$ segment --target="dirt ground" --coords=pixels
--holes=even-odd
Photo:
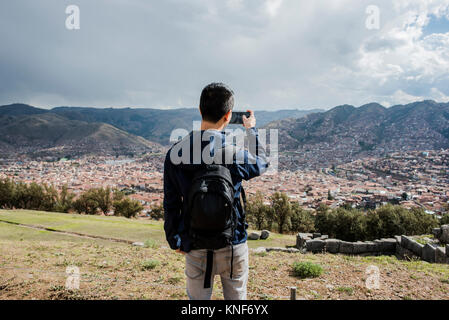
[[[184,256],[160,246],[138,247],[127,244],[95,239],[88,239],[0,223],[0,299],[188,299],[185,290]],[[284,253],[279,252],[259,253],[251,252],[248,288],[248,299],[288,299],[291,286],[297,286],[297,299],[317,299],[449,299],[449,265],[431,264],[421,261],[400,261],[393,257],[352,257],[344,255]],[[318,278],[308,279],[299,279],[292,274],[292,264],[296,261],[310,261],[321,265],[325,271]],[[67,266],[78,266],[80,273],[80,283],[79,290],[71,291],[64,289],[67,277],[66,270]],[[380,273],[380,289],[370,289],[366,288],[367,270],[371,266],[378,266]],[[222,299],[219,278],[215,278],[213,299]]]

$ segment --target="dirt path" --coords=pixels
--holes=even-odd
[[[52,228],[44,227],[35,225],[25,224],[0,219],[0,222],[19,226],[38,230],[43,230],[62,234],[67,235],[86,238],[93,239],[98,239],[110,241],[123,243],[132,244],[134,243],[134,241],[123,239],[113,238],[94,235],[90,235],[76,232],[59,230]]]

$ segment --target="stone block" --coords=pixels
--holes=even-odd
[[[379,252],[379,244],[373,241],[366,241],[365,243],[367,247],[367,253],[375,253]]]
[[[445,244],[449,244],[449,225],[443,225],[441,228],[441,234],[439,238],[438,238],[441,243]]]
[[[340,246],[340,242],[342,241],[335,239],[326,239],[325,242],[325,247],[327,252],[332,253],[334,254],[339,253]]]
[[[419,257],[422,257],[422,249],[425,246],[417,242],[411,238],[406,236],[402,236],[401,239],[401,246],[402,246],[412,252]]]
[[[345,254],[353,254],[354,249],[353,251],[354,246],[352,242],[341,241],[340,244],[340,253]]]
[[[394,253],[396,250],[397,240],[394,238],[389,238],[385,239],[381,239],[380,242],[381,248],[381,252],[386,253]]]
[[[323,252],[323,251],[325,247],[325,241],[317,239],[312,239],[314,240],[308,240],[306,241],[306,245],[307,251],[313,252],[314,253],[318,253]]]
[[[353,243],[353,254],[363,254],[368,252],[368,245],[366,243],[358,241]]]
[[[446,251],[444,247],[438,247],[436,248],[435,257],[435,262],[438,263],[447,263],[448,260],[449,262],[449,257],[446,256]]]
[[[430,263],[434,263],[435,262],[436,252],[436,248],[428,244],[426,244],[422,249],[422,259]]]
[[[298,233],[296,239],[296,247],[299,249],[301,249],[305,247],[306,243],[307,240],[311,240],[312,238],[312,234],[300,233]]]

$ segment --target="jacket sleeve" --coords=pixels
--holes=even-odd
[[[236,152],[236,160],[238,173],[244,180],[248,180],[261,175],[266,172],[269,166],[269,162],[266,155],[265,146],[260,140],[256,128],[251,128],[246,130],[246,135],[248,143],[248,148]]]
[[[164,228],[167,241],[171,249],[175,250],[181,247],[181,239],[178,233],[178,228],[180,221],[182,202],[182,197],[174,178],[174,167],[170,160],[170,150],[167,154],[164,164],[164,198],[163,202],[164,210]]]

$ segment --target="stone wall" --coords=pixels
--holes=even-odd
[[[396,236],[395,238],[381,239],[372,241],[356,242],[349,242],[336,239],[329,239],[326,235],[306,233],[299,233],[297,236],[296,245],[297,249],[303,252],[340,254],[357,255],[395,255],[399,258],[418,258],[431,263],[449,263],[449,244],[442,248],[441,244],[428,244],[424,245],[418,242],[411,237],[403,236]]]

